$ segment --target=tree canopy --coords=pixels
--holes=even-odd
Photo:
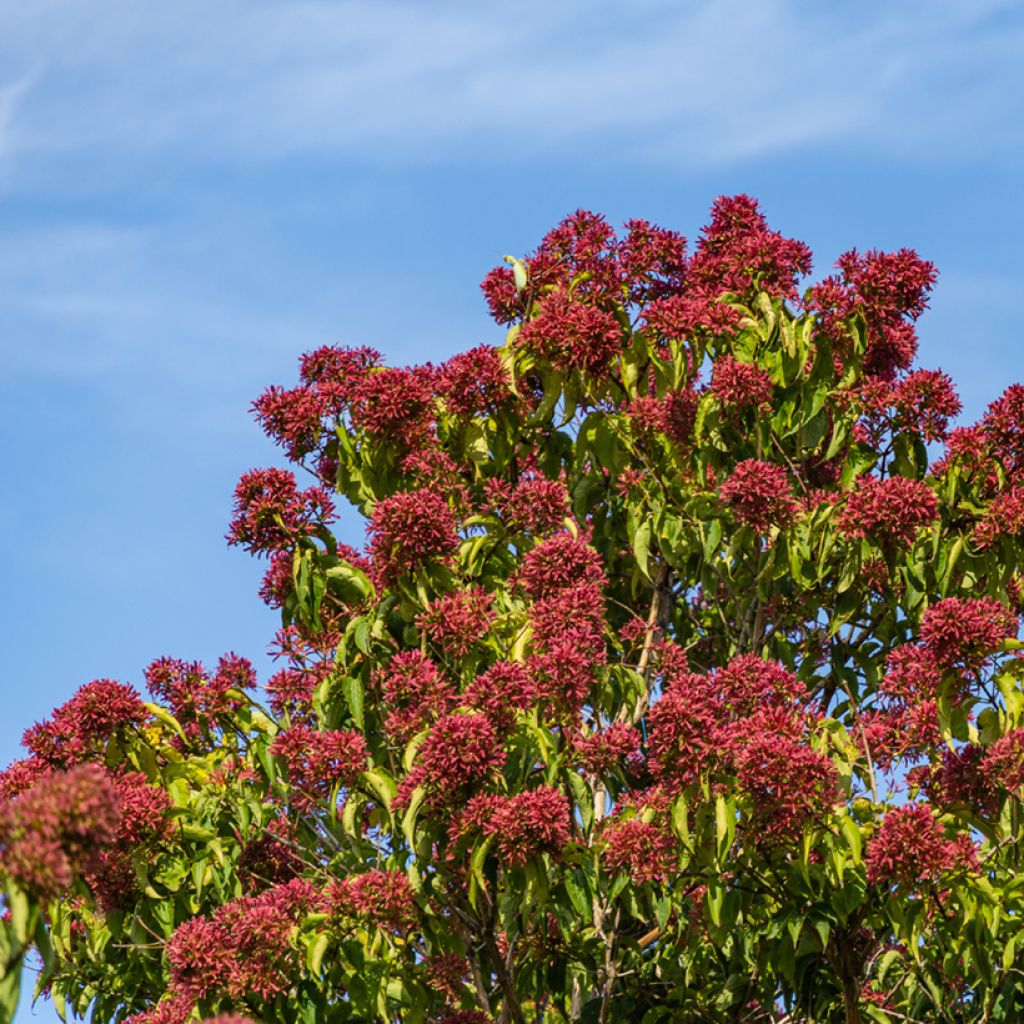
[[[297,387],[270,387],[253,405],[258,421],[296,467],[250,470],[238,484],[228,541],[268,561],[260,595],[283,619],[271,648],[280,668],[260,686],[247,659],[228,653],[214,669],[168,656],[152,662],[141,685],[91,681],[23,737],[27,755],[0,774],[0,869],[6,912],[0,925],[0,1019],[11,1019],[24,961],[61,1014],[135,1024],[178,1024],[226,1013],[272,1024],[381,1021],[425,1024],[661,1022],[1004,1021],[1024,1016],[1024,889],[1019,872],[1024,751],[1024,670],[1018,637],[1024,540],[1024,386],[1012,385],[973,426],[950,427],[962,409],[949,376],[917,365],[917,331],[936,270],[912,251],[845,253],[830,276],[807,287],[809,248],[772,230],[750,197],[720,197],[696,243],[640,220],[616,233],[602,217],[580,210],[555,227],[528,257],[507,259],[483,280],[485,300],[508,336],[433,365],[389,367],[373,349],[322,347],[301,357]],[[367,545],[360,552],[336,537],[339,498],[367,520]]]

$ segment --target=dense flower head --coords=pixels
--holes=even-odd
[[[431,722],[452,710],[456,701],[456,693],[452,685],[438,669],[437,665],[417,649],[397,653],[385,667],[376,673],[374,679],[387,711],[384,726],[386,733],[405,743]]]
[[[623,722],[613,722],[605,728],[596,731],[587,736],[577,735],[572,737],[572,747],[584,771],[593,775],[603,775],[618,767],[639,760],[643,739],[640,733],[633,725]]]
[[[194,917],[179,925],[167,943],[166,953],[170,967],[171,985],[177,994],[193,1000],[205,998],[226,986],[233,965],[234,953],[229,933],[219,922],[202,917]]]
[[[770,402],[774,392],[774,381],[768,372],[755,365],[741,362],[728,355],[724,355],[715,360],[713,367],[710,388],[711,392],[717,397],[724,408],[739,411],[754,408]]]
[[[266,554],[292,545],[299,537],[311,534],[316,526],[328,524],[334,517],[334,507],[330,495],[323,487],[314,487],[299,491],[293,472],[284,469],[270,468],[252,470],[243,475],[235,490],[234,515],[229,527],[228,540],[230,544],[239,545],[256,554]]]
[[[533,677],[522,663],[501,661],[496,663],[474,679],[467,688],[463,696],[464,705],[482,712],[490,717],[500,729],[508,728],[515,719],[516,712],[530,708],[538,698],[537,690]]]
[[[189,734],[193,736],[198,729],[215,725],[218,718],[238,708],[243,701],[242,692],[252,688],[256,682],[254,669],[248,660],[230,653],[219,659],[217,670],[212,674],[208,673],[201,663],[166,657],[158,659],[145,668],[144,674],[149,692],[159,700],[163,701]]]
[[[911,705],[893,704],[862,713],[858,717],[854,739],[858,746],[865,746],[873,764],[881,770],[890,769],[902,760],[914,760],[931,753],[943,742],[935,699],[927,699]]]
[[[270,608],[282,608],[293,589],[293,556],[290,550],[280,550],[271,553],[268,566],[261,581],[259,592],[260,599]]]
[[[996,495],[991,501],[984,517],[975,528],[973,536],[976,546],[983,550],[989,548],[1000,537],[1019,539],[1024,537],[1024,487],[1013,486],[1010,490]]]
[[[405,806],[411,798],[414,788],[425,787],[432,806],[447,807],[462,800],[469,789],[484,782],[500,769],[505,760],[504,746],[494,721],[486,715],[478,712],[455,712],[444,716],[434,723],[419,748],[413,769],[402,781],[396,801],[397,806]]]
[[[736,755],[736,773],[739,784],[749,795],[752,807],[750,825],[752,840],[758,844],[772,844],[796,839],[804,827],[823,818],[835,804],[839,794],[837,769],[828,757],[791,738],[766,732],[758,732],[748,738]]]
[[[640,396],[629,403],[626,410],[635,429],[642,434],[660,433],[680,447],[685,447],[692,439],[699,398],[697,392],[691,388],[667,392],[661,399],[651,396]]]
[[[171,992],[194,1001],[216,995],[227,995],[237,1000],[253,994],[269,1001],[292,985],[300,965],[292,939],[298,919],[312,908],[314,892],[309,883],[297,878],[272,887],[257,895],[237,898],[224,904],[208,917],[195,917],[179,925],[167,943],[166,952],[171,968]]]
[[[677,232],[662,228],[640,218],[625,222],[627,233],[618,245],[616,254],[622,278],[631,302],[641,305],[679,291],[684,285],[688,264],[686,253],[686,238]]]
[[[897,885],[915,889],[938,881],[943,874],[959,869],[972,869],[976,863],[973,847],[965,837],[955,840],[948,839],[942,824],[928,805],[920,803],[909,803],[889,809],[869,843],[864,857],[869,882],[888,886]]]
[[[542,541],[527,553],[518,577],[520,583],[527,595],[533,600],[540,600],[562,591],[572,589],[585,584],[603,585],[606,579],[600,556],[590,545],[588,535],[564,531]]]
[[[824,334],[829,338],[842,358],[849,350],[849,336],[844,322],[858,310],[864,315],[868,330],[868,345],[864,367],[870,374],[892,379],[899,371],[908,369],[916,353],[917,341],[913,323],[926,309],[928,296],[936,277],[934,265],[920,258],[913,250],[902,249],[891,254],[873,250],[861,255],[855,249],[843,254],[836,263],[840,275],[827,278],[808,290],[808,307],[819,316],[819,324]]]
[[[610,820],[602,835],[605,845],[602,855],[602,862],[611,874],[626,873],[634,884],[641,885],[647,882],[663,880],[677,868],[679,858],[676,841],[669,830],[663,825],[644,821],[638,817],[617,817]]]
[[[917,786],[934,806],[945,808],[955,805],[965,805],[972,813],[984,815],[995,813],[999,804],[999,793],[991,772],[991,763],[984,748],[978,744],[967,743],[955,748],[944,747],[940,760],[936,763],[917,767],[908,772],[908,781]]]
[[[749,196],[740,194],[731,197],[719,196],[714,202],[709,223],[703,228],[689,270],[690,288],[714,295],[730,292],[742,295],[755,288],[785,299],[795,299],[797,292],[797,280],[811,271],[811,252],[805,244],[795,239],[789,239],[770,229],[757,201]]]
[[[32,727],[24,733],[23,744],[35,757],[55,767],[67,767],[100,753],[106,741],[120,731],[140,727],[150,716],[137,691],[129,685],[107,679],[101,679],[85,684],[66,702],[55,709],[51,718]]]
[[[986,752],[984,763],[984,772],[993,785],[999,786],[1012,793],[1019,794],[1024,785],[1024,729],[1017,728],[1011,730],[993,742]]]
[[[420,966],[431,989],[444,995],[446,1002],[454,1004],[459,1002],[470,974],[471,967],[467,958],[456,953],[447,952],[430,955],[424,958]]]
[[[56,897],[79,877],[100,868],[104,849],[116,840],[120,814],[118,792],[106,770],[96,764],[86,764],[41,777],[34,785],[0,808],[0,869],[43,902]]]
[[[749,459],[739,462],[720,489],[720,499],[725,506],[731,508],[739,521],[750,526],[758,533],[765,534],[773,527],[785,528],[794,520],[797,510],[797,504],[793,497],[787,472],[783,467],[757,459]]]
[[[402,574],[415,571],[430,561],[449,558],[459,544],[454,515],[441,494],[428,489],[419,489],[396,494],[377,503],[372,514],[369,528],[373,566],[385,585],[392,583]]]
[[[351,399],[351,413],[353,425],[378,439],[406,448],[422,439],[429,431],[433,421],[436,370],[430,365],[404,368],[377,368],[365,374],[355,385]]]
[[[571,808],[568,798],[555,787],[541,786],[512,796],[480,796],[473,799],[467,807],[461,822],[462,830],[477,830],[494,839],[494,850],[499,862],[508,867],[520,866],[530,859],[545,852],[556,856],[561,853],[571,836]]]
[[[562,526],[569,513],[569,497],[563,480],[551,480],[529,471],[511,486],[502,480],[489,480],[486,490],[488,501],[496,510],[510,531],[526,533],[541,536]]]
[[[940,371],[922,369],[910,373],[899,379],[893,387],[892,402],[896,412],[894,423],[896,429],[919,433],[926,442],[942,441],[947,435],[949,422],[961,413],[962,405],[952,380],[947,374]]]
[[[500,350],[488,345],[482,345],[452,357],[439,368],[437,374],[438,391],[445,400],[449,411],[456,416],[469,417],[492,414],[511,405],[515,398],[510,387],[510,377],[502,362]]]
[[[957,666],[972,669],[979,667],[988,657],[996,652],[1005,639],[1016,637],[1018,626],[1017,616],[1001,602],[986,598],[961,598],[951,597],[939,601],[929,607],[922,619],[920,631],[921,639],[940,665],[947,668]]]
[[[284,448],[289,458],[297,461],[316,449],[320,439],[323,427],[322,421],[327,412],[326,402],[317,389],[305,386],[287,389],[272,385],[253,403],[252,410],[265,433]]]
[[[42,778],[50,773],[54,769],[47,761],[40,757],[34,755],[29,757],[17,759],[10,763],[0,774],[0,803],[6,803],[27,790]]]
[[[286,764],[290,783],[296,791],[296,799],[301,801],[326,798],[334,786],[350,786],[366,768],[368,750],[362,734],[353,730],[330,730],[320,731],[303,724],[296,724],[277,734],[271,747],[272,752]]]
[[[186,996],[170,991],[155,1005],[148,1009],[132,1015],[126,1018],[125,1024],[184,1024],[191,1018],[194,1008],[194,1001]]]
[[[622,327],[612,314],[574,299],[565,292],[558,291],[544,299],[536,315],[524,324],[515,343],[538,359],[562,371],[579,370],[598,375],[607,368],[618,354],[622,346]]]
[[[446,593],[431,601],[426,611],[417,616],[417,625],[423,634],[445,654],[456,659],[464,657],[487,632],[491,621],[490,608],[492,596],[478,586],[464,590]]]
[[[312,716],[313,699],[317,687],[330,667],[325,665],[325,670],[287,667],[278,671],[266,681],[265,687],[272,713],[279,718],[286,714],[294,720],[307,720]]]
[[[582,651],[591,652],[596,656],[604,649],[603,637],[605,602],[601,587],[594,583],[584,583],[577,586],[560,590],[553,594],[534,602],[530,609],[530,620],[533,627],[533,640],[539,647],[549,650],[559,644],[571,643]]]
[[[376,926],[401,935],[415,924],[419,916],[412,888],[404,872],[372,869],[362,873],[351,875],[340,881],[332,883],[327,892],[327,905],[331,913],[348,915],[364,919]]]
[[[880,691],[888,696],[912,704],[935,698],[943,679],[942,667],[935,658],[931,650],[921,645],[913,644],[903,644],[893,649],[887,657],[886,664],[887,671],[880,685]]]
[[[882,479],[872,476],[858,478],[856,488],[848,494],[845,505],[836,520],[839,530],[847,536],[855,538],[867,538],[898,545],[909,545],[915,540],[920,529],[934,521],[938,513],[938,501],[934,490],[925,482],[899,476]]]

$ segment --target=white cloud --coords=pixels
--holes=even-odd
[[[611,6],[577,0],[554,5],[528,0],[505,4],[364,2],[271,3],[258,0],[186,0],[161,6],[114,0],[98,7],[87,0],[37,0],[4,8],[0,62],[41,69],[18,125],[18,145],[29,152],[58,154],[100,147],[136,159],[171,153],[176,161],[272,159],[297,152],[369,161],[444,160],[453,150],[485,161],[598,150],[608,159],[635,156],[693,168],[823,142],[880,148],[906,155],[959,155],[953,145],[967,135],[980,150],[1005,143],[1024,92],[1010,55],[1021,50],[1024,26],[1007,3],[910,2],[899,5],[814,5],[792,0],[696,0]]]

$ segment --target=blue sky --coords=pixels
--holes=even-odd
[[[261,566],[223,543],[234,482],[245,469],[276,459],[246,410],[264,385],[292,382],[299,353],[325,343],[370,344],[397,363],[432,360],[501,336],[487,318],[477,282],[504,253],[524,253],[560,217],[582,205],[619,220],[642,216],[695,237],[716,194],[746,191],[760,198],[773,225],[812,244],[820,274],[848,247],[915,247],[941,269],[932,308],[921,323],[921,363],[955,375],[970,418],[1022,371],[1018,335],[1024,288],[1019,250],[1024,231],[1024,7],[994,0],[830,3],[787,0],[459,3],[336,2],[0,0],[0,434],[5,480],[0,501],[0,554],[5,573],[0,760],[15,757],[21,731],[91,678],[139,682],[146,663],[163,654],[208,660],[231,648],[262,667],[275,618],[255,598]],[[361,525],[349,518],[347,540],[361,542]]]

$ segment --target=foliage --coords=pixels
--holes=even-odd
[[[259,691],[249,662],[228,654],[215,669],[164,657],[147,670],[148,703],[130,685],[93,681],[24,737],[28,755],[0,775],[0,852],[8,911],[0,927],[2,1019],[10,1019],[24,956],[39,960],[38,986],[63,1014],[161,1024],[232,1013],[270,1022],[724,1022],[1012,1020],[1024,1015],[1024,890],[1018,868],[1024,757],[1024,665],[1018,656],[1019,563],[1024,552],[1024,387],[1012,386],[975,426],[948,430],[960,407],[948,376],[914,367],[916,331],[935,272],[912,252],[846,254],[832,277],[799,293],[811,254],[768,228],[756,204],[744,196],[720,199],[691,256],[680,236],[637,220],[617,237],[602,218],[580,211],[555,228],[528,259],[509,259],[484,280],[485,298],[509,337],[430,367],[387,368],[375,351],[323,348],[302,357],[298,387],[269,389],[254,405],[260,423],[313,479],[305,488],[286,469],[252,470],[239,483],[229,541],[270,560],[261,595],[283,615],[273,649],[281,667]],[[332,529],[339,494],[368,520],[366,552],[341,544]]]

